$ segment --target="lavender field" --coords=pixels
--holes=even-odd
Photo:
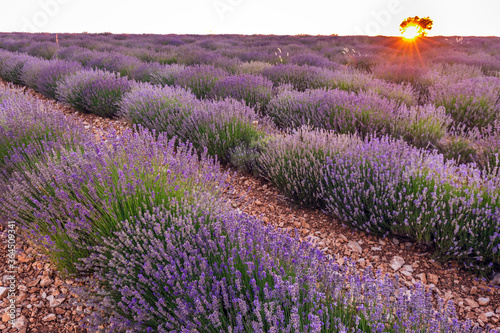
[[[87,287],[74,290],[96,310],[86,318],[89,332],[286,332],[496,332],[493,326],[480,328],[471,321],[459,321],[453,303],[437,299],[420,284],[412,288],[348,261],[341,266],[314,246],[231,207],[224,193],[230,189],[228,167],[270,182],[294,204],[326,212],[349,227],[382,237],[397,236],[429,248],[434,258],[442,263],[455,262],[468,273],[491,279],[500,269],[500,37],[426,37],[412,42],[395,37],[58,34],[0,33],[0,78],[11,84],[0,88],[0,222],[14,221],[47,255],[62,274],[83,279]],[[55,115],[51,102],[24,94],[19,84],[84,113],[125,121],[132,127],[125,134],[109,133],[104,141],[95,140],[79,121]]]

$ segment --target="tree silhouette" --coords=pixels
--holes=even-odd
[[[428,31],[432,29],[433,24],[433,20],[428,17],[420,18],[417,16],[413,17],[409,17],[403,21],[400,25],[400,31],[403,32],[405,31],[407,27],[412,26],[417,26],[418,28],[419,34],[421,37],[426,36]]]

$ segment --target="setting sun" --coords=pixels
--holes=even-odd
[[[420,27],[416,25],[408,25],[402,32],[403,39],[404,38],[410,40],[414,39],[420,35],[421,34],[420,29]]]
[[[417,16],[413,17],[409,17],[403,21],[400,25],[400,31],[404,39],[409,40],[413,40],[417,37],[422,37],[427,36],[428,31],[432,29],[433,24],[433,20],[428,17],[421,18]]]

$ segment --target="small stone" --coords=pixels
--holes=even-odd
[[[19,316],[21,317],[17,318],[12,326],[14,328],[18,329],[18,332],[26,332],[28,325],[28,321],[26,317],[24,316]]]
[[[396,271],[403,266],[405,262],[403,258],[399,256],[394,256],[392,260],[390,261],[390,265],[393,270]]]
[[[478,317],[478,319],[482,321],[483,323],[487,323],[488,321],[488,320],[487,316],[483,313],[481,313]]]
[[[435,274],[429,273],[427,275],[427,279],[429,282],[434,284],[437,285],[439,281],[439,277]]]
[[[36,287],[32,288],[30,288],[29,293],[34,293],[40,291],[40,288]]]
[[[450,291],[446,291],[445,294],[444,300],[447,301],[453,298],[453,293]]]
[[[2,315],[2,322],[7,322],[11,319],[9,314],[10,313],[6,312]]]
[[[475,286],[473,286],[472,288],[471,286],[470,293],[472,295],[473,295],[477,294],[478,290],[479,289]]]
[[[62,280],[57,277],[55,278],[54,287],[58,287],[62,285]]]
[[[491,284],[496,285],[500,285],[500,273],[496,273],[491,282]]]
[[[371,250],[374,251],[380,251],[383,250],[379,247],[371,247]]]
[[[56,308],[55,310],[56,314],[62,315],[63,314],[66,312],[64,309],[60,308]]]
[[[479,306],[479,304],[475,301],[469,298],[466,298],[465,301],[469,307],[470,306],[472,308],[478,308]]]
[[[56,307],[63,303],[65,299],[66,298],[56,298],[52,295],[50,295],[45,298],[49,301],[49,306],[52,307]]]
[[[427,278],[425,273],[422,273],[418,275],[419,279],[423,282],[421,283],[427,284]]]
[[[56,319],[56,315],[54,314],[50,314],[42,318],[42,321],[46,322],[51,321],[57,320]]]
[[[7,287],[0,287],[0,300],[1,300],[6,297],[7,297],[9,288]]]
[[[40,286],[43,287],[45,287],[51,284],[52,282],[53,284],[53,280],[48,277],[49,276],[45,276],[41,279],[40,284]]]
[[[40,282],[40,278],[39,277],[37,278],[32,280],[25,285],[28,287],[34,287]]]
[[[269,218],[265,216],[262,218],[262,219],[264,223],[269,223]]]
[[[392,241],[395,246],[396,244],[396,246],[400,244],[399,240],[395,238],[393,238]]]
[[[24,263],[28,263],[34,260],[34,258],[26,256],[25,254],[20,254],[17,259],[19,262]]]
[[[405,271],[404,270],[400,270],[400,273],[409,278],[413,277],[412,276],[411,272]]]
[[[470,319],[472,320],[476,319],[475,316],[474,312],[470,311],[469,311],[466,316],[466,319]]]
[[[349,241],[347,246],[353,251],[358,253],[362,253],[362,248],[358,242],[356,241]]]
[[[339,234],[338,237],[338,238],[341,243],[348,242],[348,240],[343,234]]]
[[[500,314],[500,305],[495,311],[495,313]]]
[[[21,293],[20,295],[16,297],[16,303],[19,304],[23,302],[23,301],[27,299],[27,293]]]
[[[411,273],[414,271],[413,267],[410,265],[404,265],[401,269],[401,270],[406,272]]]
[[[262,206],[263,204],[260,200],[256,200],[255,202],[257,206]]]
[[[490,298],[488,297],[482,297],[478,298],[478,301],[477,301],[480,306],[485,306],[489,304],[490,300]]]

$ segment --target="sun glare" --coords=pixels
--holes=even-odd
[[[402,32],[403,39],[404,38],[408,40],[412,40],[419,36],[420,34],[420,30],[419,26],[415,25],[408,25]]]

